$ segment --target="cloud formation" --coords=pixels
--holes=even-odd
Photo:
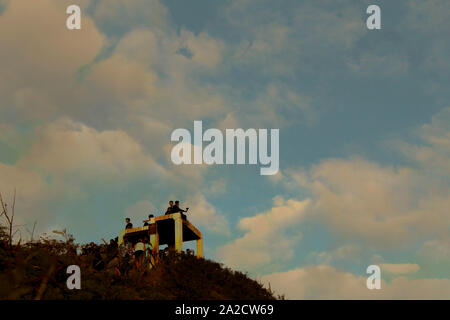
[[[218,249],[218,257],[228,265],[232,267],[247,270],[279,263],[291,259],[295,251],[295,246],[301,238],[301,234],[297,232],[290,236],[286,235],[286,231],[293,228],[302,221],[309,207],[309,200],[301,202],[293,199],[286,200],[280,197],[274,198],[274,205],[271,210],[253,216],[240,219],[237,227],[244,232],[243,236]]]
[[[319,265],[303,267],[263,276],[264,281],[293,299],[337,298],[344,299],[445,299],[449,297],[450,283],[448,279],[419,278],[427,274],[417,263],[386,263],[376,252],[391,252],[398,250],[413,251],[422,243],[422,248],[412,257],[427,265],[427,270],[444,270],[448,263],[446,248],[446,236],[450,227],[449,211],[450,205],[448,195],[450,191],[448,164],[450,145],[447,141],[450,133],[447,120],[450,109],[445,108],[417,131],[421,141],[415,144],[394,142],[411,165],[394,167],[383,165],[360,157],[324,160],[308,169],[301,168],[287,170],[274,183],[284,185],[289,190],[306,196],[275,204],[269,212],[240,220],[238,227],[246,232],[244,236],[219,249],[219,255],[227,264],[259,273],[258,266],[269,264],[275,260],[289,259],[296,252],[294,244],[298,243],[298,238],[284,232],[288,227],[302,226],[298,223],[316,222],[335,237],[334,249],[308,255]],[[383,283],[383,289],[378,293],[369,292],[365,285],[366,278],[350,272],[341,271],[332,266],[345,260],[359,265],[377,260],[389,281]],[[280,220],[286,212],[292,213],[285,226]],[[269,250],[271,241],[282,243]],[[373,252],[372,258],[368,259],[364,251]],[[300,210],[295,210],[295,205],[304,203]],[[418,275],[412,280],[411,275]]]
[[[432,299],[445,300],[450,297],[450,279],[419,279],[413,280],[403,277],[399,277],[395,278],[389,283],[382,281],[380,290],[369,290],[366,286],[367,277],[358,276],[348,272],[340,271],[333,267],[328,265],[318,265],[294,269],[286,272],[272,274],[262,277],[262,281],[273,289],[277,294],[285,294],[286,299],[350,299],[354,300],[365,299]]]
[[[442,236],[448,233],[449,224],[448,216],[450,184],[448,179],[450,172],[448,165],[450,158],[450,130],[448,123],[450,108],[445,108],[432,118],[431,122],[422,126],[418,132],[423,142],[419,144],[396,143],[412,165],[395,167],[379,165],[375,162],[358,157],[347,159],[327,159],[313,166],[308,170],[288,170],[288,175],[292,177],[294,183],[291,188],[300,187],[305,188],[312,197],[311,216],[328,226],[330,231],[345,239],[365,241],[367,246],[377,248],[387,248],[411,246],[424,239]]]

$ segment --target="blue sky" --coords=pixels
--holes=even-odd
[[[137,223],[149,213],[163,213],[169,199],[178,199],[191,209],[191,219],[205,235],[206,257],[247,272],[291,298],[405,298],[450,297],[449,206],[450,115],[448,22],[450,5],[445,1],[251,1],[98,0],[62,1],[40,0],[32,7],[24,0],[0,0],[0,70],[0,177],[0,193],[10,196],[14,187],[18,188],[18,220],[29,225],[37,220],[40,233],[67,227],[81,243],[114,237],[128,215]],[[181,127],[193,131],[193,120],[203,120],[205,128],[280,128],[280,173],[273,177],[259,176],[259,166],[174,166],[170,160],[170,132]],[[375,293],[365,287],[365,270],[370,263],[382,265],[384,289]],[[82,30],[72,31],[65,29],[65,8],[74,2],[82,7]],[[370,31],[365,27],[366,7],[377,3],[382,9],[382,30]],[[328,286],[322,279],[333,279]]]

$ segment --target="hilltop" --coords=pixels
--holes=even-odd
[[[34,242],[23,244],[19,244],[9,247],[4,237],[0,242],[0,299],[50,299],[54,300],[67,299],[125,299],[129,300],[142,299],[172,300],[245,299],[275,299],[272,293],[256,281],[251,279],[245,274],[229,269],[218,263],[210,260],[196,258],[194,255],[171,253],[163,257],[154,269],[142,271],[132,270],[126,274],[120,275],[104,270],[98,271],[91,267],[94,256],[81,256],[77,254],[77,249],[80,245],[74,244],[72,240],[68,242],[44,239]],[[68,265],[79,265],[81,269],[81,290],[69,290],[66,286],[66,281],[69,276],[66,272]]]

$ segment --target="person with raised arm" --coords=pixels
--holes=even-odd
[[[186,215],[184,213],[188,212],[189,208],[186,208],[186,210],[181,209],[180,206],[180,201],[176,200],[178,201],[175,201],[175,204],[172,209],[172,213],[182,212],[181,213],[181,215],[183,219],[186,219]]]

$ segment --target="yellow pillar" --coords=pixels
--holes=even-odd
[[[182,251],[183,235],[183,222],[181,217],[181,213],[175,213],[173,219],[174,217],[175,235],[175,250],[179,253],[183,252]]]
[[[203,258],[203,237],[199,238],[201,239],[196,240],[197,250],[197,258]]]
[[[118,237],[118,245],[121,245],[123,241],[124,233],[125,235],[125,230],[121,230],[120,232],[119,230]]]
[[[154,224],[156,228],[156,232],[154,234],[150,234],[150,242],[152,246],[152,252],[153,254],[151,258],[153,266],[154,265],[158,262],[159,256],[159,235],[157,227],[155,223],[155,219],[153,218],[151,218],[149,223],[152,224]]]
[[[150,240],[152,247],[152,254],[153,252],[151,259],[152,264],[154,265],[158,262],[159,256],[159,234],[158,233],[150,235]]]

